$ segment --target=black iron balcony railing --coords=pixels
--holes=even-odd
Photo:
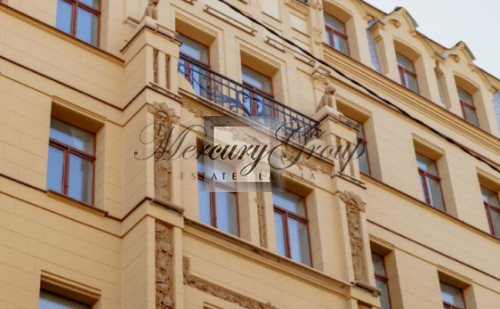
[[[232,112],[244,117],[249,117],[250,120],[277,131],[281,136],[302,144],[305,144],[319,133],[318,122],[312,118],[305,115],[300,112],[277,101],[268,95],[248,86],[244,85],[224,76],[197,62],[185,56],[181,55],[179,61],[178,72],[188,80],[192,86],[196,94],[213,102]]]

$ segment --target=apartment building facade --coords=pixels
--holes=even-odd
[[[426,308],[487,309],[500,308],[500,133],[499,128],[500,80],[473,64],[474,56],[463,41],[448,49],[417,31],[417,23],[403,7],[386,13],[360,0],[0,0],[0,308],[36,308],[301,309],[305,308],[394,309]],[[241,181],[245,166],[258,158],[248,150],[245,163],[225,161],[214,143],[222,138],[225,145],[273,146],[273,152],[254,169],[253,179]]]

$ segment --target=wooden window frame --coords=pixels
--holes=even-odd
[[[331,44],[326,44],[329,46],[343,54],[343,53],[338,46],[335,46],[335,41],[333,37],[338,36],[346,41],[347,49],[347,55],[345,55],[350,57],[350,48],[349,43],[348,36],[346,33],[342,33],[332,28],[325,23],[325,30],[330,40]],[[332,15],[325,13],[326,14],[335,19],[344,25],[344,29],[346,29],[346,27],[345,23],[340,20]]]
[[[466,303],[463,291],[463,289],[457,287],[442,281],[439,281],[442,283],[449,286],[457,289],[461,291],[461,293],[462,299],[464,303],[464,307],[458,307],[454,305],[448,303],[444,301],[442,302],[443,304],[443,309],[467,309]]]
[[[440,210],[435,206],[430,203],[430,194],[429,189],[427,186],[426,176],[438,182],[441,194],[442,203],[443,203],[444,212],[446,212],[447,211],[441,184],[441,179],[439,176],[439,171],[436,160],[434,160],[420,152],[416,151],[416,153],[420,154],[421,156],[425,157],[430,160],[433,161],[436,169],[437,175],[434,175],[426,171],[419,168],[418,167],[418,171],[420,179],[422,186],[424,189],[424,202],[434,208],[438,210]],[[418,163],[418,158],[417,161]]]
[[[218,228],[217,223],[217,216],[216,193],[216,187],[222,188],[229,191],[227,193],[235,193],[236,209],[236,213],[237,237],[240,237],[240,221],[238,195],[237,188],[226,184],[217,180],[213,180],[206,177],[204,177],[204,173],[198,171],[198,180],[208,184],[210,192],[208,192],[210,196],[209,206],[210,208],[210,225],[215,228]],[[224,193],[223,191],[218,193]]]
[[[376,273],[375,268],[374,271],[374,278],[384,282],[386,284],[389,302],[389,308],[393,309],[392,308],[392,304],[390,294],[389,282],[389,278],[385,275],[380,274]],[[387,268],[385,262],[385,256],[374,252],[371,253],[382,258],[383,266],[386,273],[387,275]]]
[[[307,266],[313,267],[313,263],[311,247],[310,231],[309,224],[307,204],[306,197],[302,195],[292,191],[282,188],[282,190],[286,191],[298,196],[302,197],[304,205],[305,217],[302,216],[288,210],[280,206],[275,204],[273,199],[273,213],[279,213],[282,217],[283,231],[284,235],[283,236],[285,244],[285,256],[291,259],[290,244],[288,224],[288,217],[289,217],[298,221],[305,224],[307,229],[308,249],[310,263],[311,264]]]
[[[471,97],[472,105],[466,102],[459,98],[459,100],[463,116],[463,119],[470,124],[474,126],[476,126],[476,125],[468,121],[467,118],[466,110],[465,109],[467,108],[473,111],[474,112],[474,116],[477,124],[477,127],[479,127],[479,123],[477,115],[476,107],[474,104],[473,98],[471,94],[460,87],[457,88],[459,88],[466,93]]]
[[[71,146],[59,141],[55,138],[49,137],[49,147],[51,146],[58,149],[63,151],[63,164],[62,181],[62,185],[61,192],[50,190],[51,191],[65,196],[69,198],[88,205],[93,206],[95,202],[95,169],[96,155],[88,153],[84,151],[75,148]],[[90,205],[82,201],[69,196],[68,194],[69,180],[69,169],[70,155],[72,154],[92,162],[92,200]],[[79,129],[88,133],[92,134],[93,138],[93,145],[94,153],[96,152],[96,134],[78,126],[69,123],[65,121],[55,117],[51,117],[68,125]]]
[[[180,51],[180,55],[181,55],[193,62],[203,67],[205,67],[210,70],[211,70],[210,63],[210,47],[202,43],[183,33],[179,33],[183,36],[203,46],[207,49],[207,57],[208,63],[206,63],[187,54]],[[191,85],[192,81],[193,83],[192,78],[191,63],[187,62],[185,64],[186,73],[185,71],[186,76],[185,77]],[[210,92],[213,87],[212,82],[212,81],[209,77],[208,81],[208,91]],[[212,101],[213,98],[211,94],[209,94],[208,99]],[[209,72],[207,72],[207,75],[209,76],[212,74]]]
[[[271,92],[270,93],[249,83],[242,80],[242,84],[247,87],[250,88],[257,93],[259,93],[267,96],[273,99],[274,99],[274,89],[272,79],[271,77],[256,70],[247,65],[241,64],[242,68],[243,66],[245,67],[268,78],[270,84],[270,88]],[[258,113],[257,107],[253,99],[251,102],[251,116],[255,116],[259,114]],[[273,102],[273,106],[272,108],[273,112],[273,116],[276,116],[276,109]],[[251,93],[252,97],[254,97],[256,93]],[[242,76],[243,78],[243,73]]]
[[[99,48],[100,42],[101,10],[101,0],[98,0],[98,10],[86,4],[81,2],[81,0],[60,0],[72,5],[71,22],[71,26],[70,35],[76,38],[76,31],[78,15],[78,8],[81,8],[96,16],[97,16],[97,41],[95,46]],[[94,46],[92,43],[81,40],[82,41]]]
[[[407,57],[400,53],[396,52],[396,53],[409,60],[411,63],[413,71],[411,71],[405,68],[398,63],[397,63],[401,81],[401,83],[405,88],[413,91],[406,83],[405,74],[407,74],[413,77],[414,78],[416,83],[417,89],[416,93],[420,94],[420,90],[418,82],[418,76],[415,69],[414,61],[413,61]]]
[[[494,211],[499,213],[500,215],[500,207],[490,204],[484,200],[483,199],[483,203],[486,209],[487,217],[490,229],[491,234],[496,237],[500,239],[500,231],[498,231],[499,235],[497,235],[494,226],[493,221],[491,215],[491,211]],[[492,190],[485,186],[480,186],[487,190],[488,190],[496,194],[498,200],[500,201],[498,194],[499,193],[494,190]]]
[[[362,122],[358,121],[351,117],[347,116],[345,117],[349,119],[349,120],[355,122],[361,126],[361,129],[363,134],[363,138],[360,138],[356,135],[357,142],[362,144],[364,146],[365,150],[364,155],[365,153],[367,161],[368,169],[368,175],[372,176],[371,175],[371,166],[368,151],[367,144],[367,140],[365,131],[365,127],[364,122]]]

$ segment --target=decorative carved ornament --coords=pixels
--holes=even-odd
[[[148,5],[146,8],[144,15],[144,16],[153,18],[153,19],[157,20],[158,18],[158,10],[157,5],[158,7],[159,0],[149,0]]]
[[[312,162],[313,158],[310,158],[306,159],[300,159],[296,162],[295,162],[294,166],[296,166],[302,171],[304,167],[308,168],[313,172],[319,172],[325,174],[330,174],[330,172],[323,166],[319,164]],[[293,162],[298,154],[292,152],[287,150],[282,149],[281,151],[282,155],[282,163],[285,164],[285,162]]]
[[[256,300],[220,286],[211,282],[189,274],[190,262],[189,258],[185,257],[183,259],[183,266],[184,284],[193,288],[195,288],[213,296],[217,297],[229,302],[236,304],[241,307],[251,309],[278,309],[270,303],[263,303]]]
[[[183,101],[182,106],[186,109],[191,113],[193,114],[195,118],[202,118],[206,116],[212,116],[212,114],[195,105],[191,103],[186,103],[188,102]]]
[[[163,223],[157,221],[155,225],[155,238],[156,242],[155,247],[156,284],[156,309],[174,309],[173,275],[173,253],[172,230]]]
[[[313,40],[316,45],[320,45],[323,41],[323,31],[322,29],[318,27],[314,27],[312,30]]]
[[[179,117],[175,115],[174,109],[170,108],[164,103],[155,102],[153,105],[148,105],[148,111],[154,114],[154,145],[155,153],[154,157],[155,183],[155,198],[162,201],[170,201],[171,195],[171,176],[172,168],[168,153],[163,151],[167,145],[163,145],[164,138],[172,129],[172,125],[179,123]]]
[[[308,0],[308,2],[311,8],[319,10],[323,9],[322,8],[321,1],[317,0]]]
[[[264,193],[260,191],[255,194],[257,195],[256,196],[255,201],[257,202],[258,218],[259,229],[260,245],[265,248],[267,248],[267,232],[266,223],[265,210],[265,206]]]
[[[345,190],[339,197],[346,205],[346,210],[351,250],[355,279],[356,281],[367,282],[366,265],[364,257],[363,238],[363,234],[361,226],[361,212],[365,212],[365,204],[357,194]]]

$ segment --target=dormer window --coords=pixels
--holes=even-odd
[[[401,83],[404,87],[413,91],[416,93],[419,93],[419,89],[417,80],[417,76],[413,61],[412,61],[406,57],[399,53],[396,53],[396,56]]]

